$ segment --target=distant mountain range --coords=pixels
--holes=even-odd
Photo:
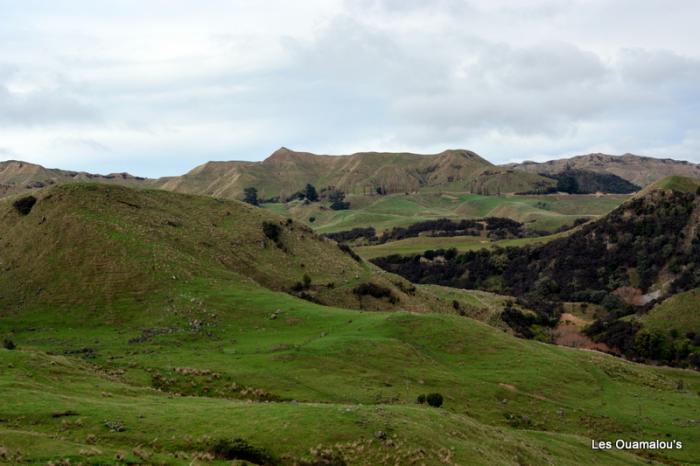
[[[549,175],[553,175],[572,170],[581,170],[590,172],[603,173],[615,175],[636,185],[643,187],[669,176],[682,176],[700,178],[700,165],[678,160],[657,158],[627,154],[618,156],[596,153],[591,154],[559,159],[540,163],[529,161],[517,164],[508,164],[506,167],[530,173]]]
[[[423,155],[408,153],[390,153],[368,152],[336,156],[318,155],[281,148],[262,162],[209,162],[194,169],[185,175],[165,180],[161,187],[168,190],[233,198],[239,197],[245,187],[252,186],[257,188],[260,196],[264,198],[277,197],[283,198],[297,192],[309,182],[318,188],[334,187],[348,193],[371,194],[380,190],[385,193],[413,192],[422,188],[440,186],[451,187],[457,190],[494,194],[501,192],[525,190],[541,184],[551,185],[552,181],[540,175],[516,171],[510,168],[495,166],[475,153],[467,150],[449,150],[433,155]]]
[[[16,160],[0,161],[0,197],[69,182],[96,182],[116,184],[128,186],[135,186],[147,184],[154,184],[155,180],[133,176],[127,173],[117,173],[102,175],[73,171],[46,168],[40,165]]]
[[[234,161],[205,163],[180,176],[149,179],[122,173],[103,175],[47,168],[31,163],[11,160],[0,163],[0,197],[67,182],[87,181],[157,188],[173,191],[235,199],[241,198],[244,188],[255,187],[261,199],[284,199],[304,188],[308,182],[320,189],[331,187],[353,194],[396,193],[436,190],[467,192],[490,195],[505,193],[543,193],[561,191],[576,193],[604,192],[629,193],[667,176],[677,175],[700,178],[700,165],[687,162],[626,154],[621,156],[591,154],[541,163],[529,162],[499,166],[492,164],[474,152],[466,150],[447,150],[437,154],[363,152],[350,155],[318,155],[281,148],[261,162]]]

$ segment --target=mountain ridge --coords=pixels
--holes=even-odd
[[[11,160],[0,161],[0,196],[10,195],[26,191],[69,182],[94,181],[127,185],[147,184],[152,181],[143,177],[135,176],[125,172],[102,174],[95,174],[83,171],[66,170],[54,168],[47,168],[41,165],[25,161]]]
[[[537,192],[544,193],[557,191],[557,178],[568,173],[594,174],[618,177],[637,186],[644,187],[666,176],[676,175],[700,178],[700,165],[685,161],[627,154],[617,156],[598,153],[541,162],[526,161],[521,163],[495,165],[474,152],[466,149],[449,149],[433,154],[367,151],[344,155],[320,155],[281,147],[262,161],[209,161],[199,165],[182,175],[157,178],[146,178],[125,173],[95,174],[86,172],[48,168],[29,162],[14,160],[0,161],[0,197],[53,185],[78,181],[92,181],[152,188],[233,199],[242,199],[244,188],[255,187],[261,199],[283,200],[301,190],[308,182],[320,189],[327,188],[339,189],[351,194],[401,193],[440,189],[490,195],[505,193]]]
[[[573,169],[583,170],[616,175],[632,183],[643,187],[668,176],[678,175],[700,178],[700,165],[688,161],[637,155],[629,153],[614,155],[599,153],[591,153],[541,162],[528,161],[504,165],[517,170],[541,174],[557,174]]]

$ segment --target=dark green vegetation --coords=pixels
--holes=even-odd
[[[65,460],[95,464],[230,464],[234,459],[273,464],[629,464],[644,464],[649,460],[690,462],[700,456],[700,433],[693,425],[700,405],[700,376],[692,371],[636,365],[600,353],[579,351],[520,339],[465,316],[482,302],[499,298],[430,286],[416,286],[356,259],[303,226],[242,203],[155,191],[141,191],[95,185],[68,185],[36,193],[37,202],[27,216],[15,211],[11,200],[0,204],[0,259],[5,270],[0,279],[0,335],[16,343],[16,350],[0,349],[0,461],[40,464]],[[673,438],[684,442],[684,449],[649,452],[591,451],[591,439]],[[439,393],[444,401],[440,410],[414,402],[419,394]],[[316,300],[335,305],[326,307],[292,295],[297,281]],[[392,310],[442,310],[443,314]],[[341,308],[385,309],[371,312]]]
[[[551,174],[543,173],[541,175],[556,180],[556,185],[539,187],[523,194],[544,194],[561,192],[571,194],[590,194],[598,192],[605,193],[630,194],[640,190],[640,187],[616,175],[607,173],[599,173],[592,171],[568,169],[561,172]]]
[[[523,224],[507,218],[488,217],[481,219],[467,219],[459,221],[455,221],[445,218],[420,222],[404,227],[396,227],[377,236],[376,230],[372,227],[364,228],[356,228],[351,230],[325,234],[325,236],[338,242],[350,242],[364,244],[382,244],[388,242],[418,237],[422,235],[433,237],[482,236],[492,239],[519,238],[526,236],[536,236],[535,232],[526,232]],[[579,224],[588,220],[580,219],[574,224]]]
[[[587,333],[596,341],[602,342],[631,358],[657,360],[677,364],[695,364],[700,348],[689,337],[674,343],[655,333],[649,333],[636,323],[620,319],[635,313],[646,313],[654,303],[675,294],[700,286],[700,196],[696,195],[697,181],[669,179],[624,204],[602,219],[584,225],[571,234],[542,245],[485,249],[456,254],[449,250],[431,251],[408,257],[396,255],[373,260],[383,268],[401,275],[415,283],[431,283],[463,288],[476,288],[517,296],[519,302],[537,311],[537,316],[522,315],[518,310],[507,309],[502,318],[524,336],[533,337],[533,325],[552,327],[557,323],[562,310],[561,303],[570,301],[601,305],[608,311],[607,315],[589,328]]]
[[[249,187],[244,189],[244,194],[243,201],[247,203],[256,206],[260,205],[259,204],[259,202],[257,194],[257,189],[253,187]]]

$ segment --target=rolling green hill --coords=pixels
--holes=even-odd
[[[56,187],[36,193],[36,202],[26,216],[12,206],[18,197],[0,201],[0,235],[4,243],[0,255],[4,270],[0,278],[0,306],[18,312],[35,305],[65,308],[80,306],[112,313],[125,303],[140,303],[147,308],[153,299],[179,299],[170,292],[175,287],[195,280],[252,282],[273,290],[293,293],[318,302],[365,309],[411,309],[434,305],[404,292],[411,285],[399,277],[387,278],[372,265],[355,259],[331,241],[317,235],[307,227],[243,203],[155,190],[132,189],[98,184],[75,184]],[[352,290],[359,285],[370,282],[385,287],[396,302],[359,295]],[[80,293],[74,288],[80,282]]]
[[[689,333],[700,334],[700,288],[696,288],[673,296],[656,305],[647,313],[638,318],[646,328],[660,331],[669,335],[675,333],[677,337],[683,337]]]
[[[489,311],[503,298],[430,287],[411,289],[409,284],[357,260],[303,226],[241,203],[188,195],[87,184],[56,187],[36,193],[37,202],[28,209],[15,207],[16,198],[1,202],[0,336],[8,349],[0,349],[0,463],[48,464],[196,463],[229,464],[236,455],[253,455],[260,464],[412,464],[646,464],[649,460],[690,463],[700,457],[700,438],[694,413],[700,411],[700,374],[691,371],[638,365],[595,352],[574,350],[520,339],[456,312],[452,300]],[[590,439],[683,441],[683,450],[593,451]],[[398,301],[355,295],[353,288],[369,281],[388,289]],[[292,288],[305,272],[312,278],[307,292],[328,307],[294,296]],[[445,396],[441,409],[415,403],[418,395],[433,392]],[[280,226],[277,242],[266,235],[265,223]]]
[[[467,218],[496,217],[505,217],[524,223],[528,230],[551,231],[566,225],[571,225],[578,218],[594,218],[608,213],[627,199],[627,195],[576,195],[486,196],[462,192],[421,192],[413,194],[400,194],[381,196],[349,196],[351,210],[331,210],[321,203],[306,204],[302,202],[263,204],[265,208],[307,224],[320,233],[327,233],[372,226],[379,232],[396,227],[406,226],[422,221],[443,218],[458,220]]]

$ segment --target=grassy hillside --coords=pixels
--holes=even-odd
[[[649,185],[640,195],[644,195],[648,192],[655,190],[670,190],[687,193],[695,193],[700,187],[700,178],[694,178],[679,176],[670,176]]]
[[[422,236],[384,243],[375,245],[355,247],[356,252],[367,260],[394,254],[405,255],[419,254],[429,250],[456,248],[460,252],[473,251],[481,249],[491,249],[497,247],[504,247],[540,244],[547,242],[565,235],[567,232],[543,236],[498,240],[494,240],[473,236],[438,237]]]
[[[682,337],[689,332],[700,334],[700,288],[697,288],[675,295],[655,306],[646,314],[639,317],[638,320],[641,321],[645,328],[666,333],[670,335],[675,332],[677,335]]]
[[[13,207],[16,197],[0,201],[0,236],[3,242],[0,258],[5,268],[0,278],[0,303],[6,312],[17,312],[34,305],[67,309],[75,305],[115,314],[124,301],[148,308],[152,299],[180,300],[171,290],[195,279],[230,280],[256,283],[271,289],[293,293],[319,302],[364,309],[435,309],[442,306],[431,297],[409,296],[410,284],[399,277],[388,277],[370,264],[354,259],[331,241],[318,236],[307,227],[243,203],[155,190],[139,190],[96,184],[76,184],[55,187],[38,193],[36,203],[26,216]],[[358,285],[371,282],[387,289],[393,299],[359,295],[353,291]],[[265,223],[280,231],[276,240],[266,236]]]
[[[548,178],[501,167],[496,167],[475,153],[467,150],[448,150],[431,155],[367,152],[341,156],[318,155],[281,148],[262,162],[209,162],[180,177],[161,180],[159,186],[169,190],[237,199],[241,198],[246,187],[255,187],[262,199],[277,197],[283,200],[311,183],[319,189],[329,187],[337,188],[349,194],[372,194],[380,190],[386,193],[417,192],[420,188],[439,186],[450,186],[456,190],[491,194],[529,190],[536,185],[551,185],[556,182]]]
[[[333,211],[318,203],[305,204],[300,201],[284,204],[264,204],[265,208],[307,224],[320,233],[336,232],[359,227],[373,226],[378,232],[395,227],[406,226],[421,221],[442,218],[458,219],[488,217],[507,217],[526,224],[527,229],[551,231],[565,225],[571,225],[577,218],[586,217],[593,218],[608,213],[629,197],[624,195],[596,195],[486,196],[462,192],[449,192],[445,191],[379,196],[350,196],[351,210]]]
[[[504,297],[433,287],[410,289],[408,284],[358,261],[302,226],[237,202],[163,192],[92,185],[68,185],[40,192],[32,209],[23,216],[8,199],[0,204],[2,250],[0,337],[17,347],[0,350],[0,462],[121,464],[125,462],[166,464],[229,463],[214,446],[221,440],[275,464],[571,464],[641,464],[650,460],[688,462],[700,457],[700,432],[693,427],[700,404],[700,375],[695,372],[637,365],[605,355],[522,340],[466,316],[488,318]],[[611,452],[590,450],[591,439],[674,439],[684,442],[683,450]],[[441,313],[354,310],[316,304],[291,295],[287,287],[305,272],[313,278],[309,289],[318,299],[376,308],[428,310],[437,302],[452,308]],[[399,298],[398,302],[355,296],[349,288],[367,279],[386,287]],[[417,395],[439,391],[445,398],[441,409],[415,403]],[[263,233],[263,222],[281,223],[280,246]],[[461,316],[452,307],[452,300],[471,308]],[[251,449],[231,442],[241,437]],[[485,317],[471,313],[484,308]]]
[[[692,413],[700,408],[700,378],[696,373],[629,364],[602,354],[571,350],[518,339],[464,317],[393,313],[365,313],[318,306],[255,286],[200,284],[179,289],[218,319],[205,330],[181,329],[159,333],[157,329],[178,328],[180,305],[164,320],[111,323],[39,310],[1,320],[2,333],[10,331],[20,350],[0,352],[7,369],[0,374],[0,416],[0,444],[12,454],[19,450],[26,461],[40,463],[59,458],[110,460],[119,452],[136,461],[139,454],[171,464],[185,464],[208,450],[215,439],[241,437],[281,458],[314,458],[317,446],[339,450],[349,464],[402,464],[416,455],[427,464],[582,464],[637,464],[646,460],[629,453],[593,452],[589,438],[670,438],[684,441],[684,450],[654,452],[654,457],[688,461],[699,456],[700,434],[692,427]],[[437,409],[415,404],[416,395],[437,390],[445,396],[445,407]],[[281,309],[280,318],[270,320],[270,309]],[[377,439],[376,432],[385,431],[387,439]],[[38,350],[70,356],[48,356]]]

